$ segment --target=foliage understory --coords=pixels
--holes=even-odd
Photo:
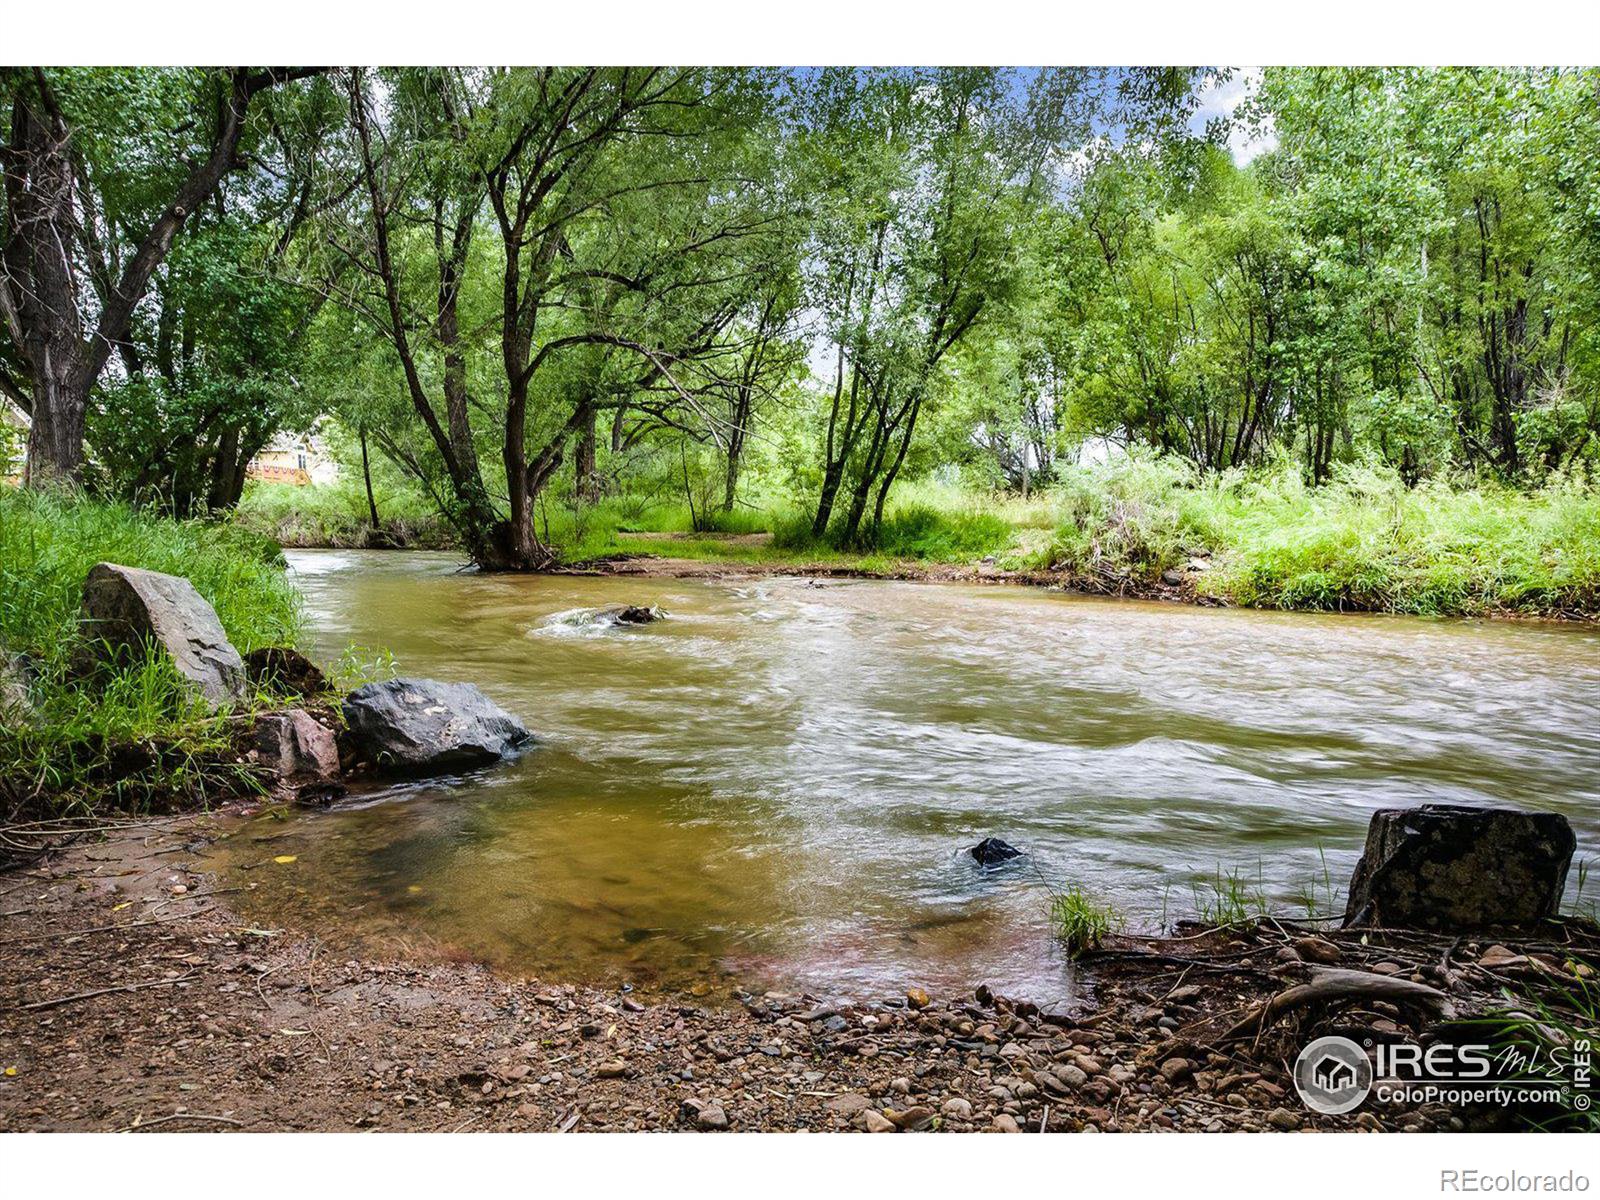
[[[233,524],[172,520],[126,507],[5,490],[0,497],[0,653],[10,674],[26,681],[27,707],[0,710],[0,822],[150,811],[174,804],[195,805],[254,785],[232,749],[239,723],[230,713],[211,713],[162,656],[86,675],[74,661],[85,648],[78,625],[83,580],[94,563],[106,561],[185,576],[214,607],[233,644],[243,653],[262,646],[294,645],[301,623],[298,595],[287,580],[277,546]],[[266,701],[253,696],[242,708]]]
[[[413,489],[380,486],[374,497],[379,509],[379,523],[373,524],[367,499],[359,479],[341,480],[338,484],[301,487],[287,484],[253,483],[245,488],[234,519],[240,525],[285,547],[449,549],[455,545],[455,536],[439,512]]]
[[[780,493],[709,517],[682,503],[622,496],[594,503],[548,502],[536,514],[540,534],[569,563],[640,554],[775,567],[828,566],[896,576],[932,564],[1041,574],[1067,588],[1129,597],[1179,595],[1204,603],[1284,610],[1378,612],[1439,616],[1513,615],[1600,617],[1600,487],[1572,479],[1522,491],[1483,481],[1431,481],[1409,488],[1390,467],[1362,465],[1338,468],[1331,482],[1312,488],[1292,461],[1252,471],[1201,474],[1180,459],[1135,454],[1098,465],[1060,469],[1056,481],[1027,498],[925,480],[899,488],[877,536],[848,544],[833,536],[813,537],[808,506]],[[326,512],[334,502],[315,489],[281,489],[283,503],[303,500],[309,513]]]

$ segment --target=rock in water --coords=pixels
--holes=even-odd
[[[120,658],[158,648],[168,655],[182,676],[194,684],[213,705],[221,705],[243,698],[246,680],[243,661],[230,643],[212,605],[183,577],[101,562],[91,569],[83,587],[81,628],[93,655]]]
[[[1022,852],[1000,839],[991,837],[985,839],[969,850],[970,855],[981,865],[987,867],[997,865],[1021,856]]]
[[[285,647],[265,647],[249,652],[244,658],[247,675],[252,682],[281,695],[308,697],[318,696],[330,690],[330,685],[323,671],[305,655],[294,649]]]
[[[663,619],[665,614],[661,609],[654,607],[629,605],[602,609],[595,613],[596,620],[630,624],[647,624]]]
[[[1352,878],[1344,924],[1395,928],[1466,929],[1537,921],[1556,914],[1576,841],[1566,817],[1555,813],[1529,813],[1511,809],[1426,805],[1415,808],[1379,810],[1373,814],[1364,851]]]
[[[258,765],[272,777],[274,790],[303,802],[324,803],[345,792],[340,776],[340,761],[336,740],[332,732],[301,709],[264,713],[257,721],[254,732],[253,754]]]
[[[473,685],[411,678],[402,678],[365,685],[346,697],[343,708],[352,758],[382,770],[416,774],[427,774],[486,765],[497,761],[531,739],[530,731]]]

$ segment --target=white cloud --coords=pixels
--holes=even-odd
[[[1198,92],[1199,106],[1192,121],[1192,128],[1197,132],[1202,132],[1208,120],[1217,117],[1230,117],[1248,99],[1253,96],[1261,81],[1262,71],[1257,67],[1236,69],[1226,81],[1209,80]],[[1270,151],[1276,147],[1277,139],[1269,118],[1265,127],[1259,129],[1239,123],[1230,128],[1227,144],[1234,161],[1242,167],[1259,154]]]

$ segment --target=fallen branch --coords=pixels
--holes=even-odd
[[[85,936],[97,933],[127,930],[144,927],[165,925],[184,922],[214,910],[214,906],[162,920],[142,920],[68,930],[52,931],[43,933],[4,938],[0,938],[0,945],[4,945]]]
[[[192,1121],[217,1123],[243,1127],[245,1122],[225,1116],[193,1113],[175,1113],[147,1121],[143,1121],[117,1130],[118,1133],[127,1133],[139,1131],[174,1121]]]
[[[1455,1006],[1445,993],[1430,986],[1394,977],[1338,968],[1324,968],[1314,972],[1310,981],[1278,993],[1228,1030],[1221,1040],[1228,1041],[1259,1034],[1287,1013],[1313,1004],[1324,1003],[1342,1004],[1370,1000],[1382,1001],[1422,1009],[1435,1016],[1449,1019],[1455,1016]]]
[[[109,994],[129,992],[148,988],[173,985],[194,978],[197,973],[193,972],[176,978],[142,982],[93,990],[14,1007],[11,1011],[31,1011],[52,1008],[87,999]]]

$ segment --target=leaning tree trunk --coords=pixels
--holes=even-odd
[[[367,430],[364,421],[359,427],[358,433],[361,456],[362,471],[366,497],[369,508],[370,525],[375,532],[381,528],[381,522],[374,494],[370,469]]]

